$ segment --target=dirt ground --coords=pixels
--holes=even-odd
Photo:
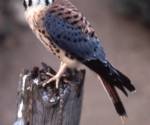
[[[150,102],[150,87],[149,83],[150,71],[150,31],[142,26],[138,23],[133,21],[130,21],[116,14],[113,8],[112,4],[113,0],[72,0],[84,14],[91,23],[95,29],[98,35],[101,39],[106,52],[109,59],[112,64],[130,77],[137,90],[137,94],[131,94],[127,99],[124,95],[120,93],[125,106],[128,113],[127,125],[149,125],[150,121],[150,108],[149,110]],[[11,125],[15,119],[16,111],[16,93],[18,82],[19,77],[19,73],[23,71],[24,68],[30,68],[36,65],[39,66],[41,62],[45,62],[57,69],[59,62],[56,57],[50,54],[42,45],[36,38],[26,25],[24,29],[15,30],[18,35],[19,43],[12,47],[5,49],[0,49],[0,115],[0,125]],[[121,122],[115,111],[113,106],[109,101],[105,92],[93,73],[88,70],[86,80],[81,123],[80,125],[98,125],[102,124],[109,125],[117,125],[121,124]],[[23,19],[23,12],[21,16]],[[11,43],[11,37],[10,40]]]

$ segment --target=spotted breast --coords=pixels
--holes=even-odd
[[[74,67],[78,67],[79,64],[77,60],[70,54],[63,50],[57,45],[53,39],[50,34],[47,33],[46,28],[43,23],[44,23],[44,21],[46,17],[45,13],[46,14],[49,10],[49,7],[44,7],[46,6],[38,5],[40,6],[29,8],[30,9],[25,12],[25,17],[30,26],[30,27],[36,35],[37,37],[45,47],[55,55],[61,60],[64,62],[65,62],[69,65],[67,66]],[[53,14],[53,12],[50,13]]]

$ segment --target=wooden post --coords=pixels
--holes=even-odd
[[[82,104],[83,86],[84,84],[85,70],[78,71],[74,70],[68,70],[64,75],[60,82],[59,87],[59,89],[56,89],[54,83],[49,84],[45,87],[42,87],[42,84],[50,78],[50,75],[47,75],[47,73],[54,75],[56,73],[52,68],[47,65],[43,63],[42,66],[43,64],[42,70],[37,67],[36,67],[31,71],[25,71],[22,75],[21,73],[20,80],[18,90],[18,103],[17,110],[18,108],[16,122],[15,121],[14,125],[79,125]]]

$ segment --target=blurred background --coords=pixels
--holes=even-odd
[[[107,55],[112,64],[130,77],[137,90],[137,94],[131,94],[128,99],[122,94],[120,94],[128,113],[129,118],[127,122],[128,125],[149,125],[150,121],[150,87],[149,83],[150,71],[150,6],[150,0],[71,0],[83,13],[91,23],[95,29],[98,35],[101,39]],[[15,119],[16,113],[16,94],[19,77],[19,73],[23,71],[24,68],[31,68],[34,66],[40,66],[40,62],[45,62],[57,69],[59,62],[56,57],[49,53],[35,37],[27,25],[24,18],[24,9],[22,5],[22,0],[0,0],[0,125],[12,125]],[[98,125],[102,124],[111,125],[119,125],[121,122],[116,113],[113,106],[109,101],[106,94],[93,73],[88,70],[86,79],[85,90],[83,105],[83,110],[81,120],[81,125]]]

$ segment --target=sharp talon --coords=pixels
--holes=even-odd
[[[61,79],[57,79],[56,82],[56,89],[58,89],[60,80]]]
[[[56,88],[60,87],[59,86],[60,79],[63,75],[63,74],[65,71],[67,67],[68,66],[64,63],[61,63],[60,68],[56,75],[50,74],[52,73],[48,73],[46,74],[52,77],[45,83],[44,82],[42,86],[44,86],[52,82],[53,81],[55,81]]]
[[[47,83],[43,83],[42,86],[44,87],[49,83],[45,82]]]
[[[45,74],[51,77],[55,76],[51,73],[49,72],[48,72]]]
[[[59,85],[56,81],[56,89],[58,89]]]
[[[47,85],[47,82],[46,82],[41,85],[44,87]]]
[[[47,81],[44,83],[43,84],[44,88],[47,84],[49,84],[54,81],[56,80],[52,77],[53,78],[51,78]]]

